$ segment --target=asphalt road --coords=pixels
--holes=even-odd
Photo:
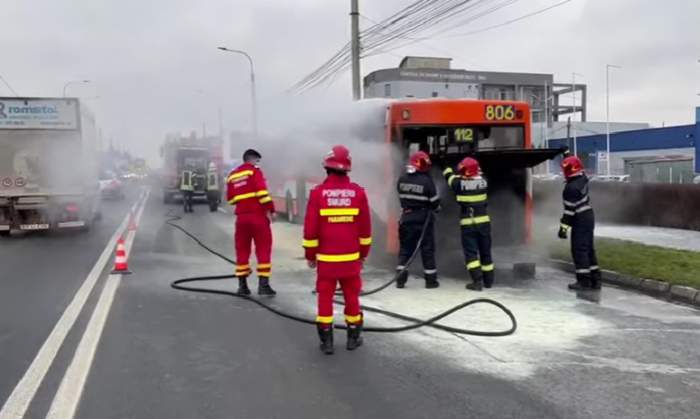
[[[410,281],[406,290],[389,289],[363,301],[367,304],[425,318],[466,299],[481,296],[494,298],[509,306],[520,320],[517,334],[506,338],[461,337],[428,328],[400,334],[366,334],[366,345],[354,352],[344,351],[344,334],[336,332],[337,354],[326,357],[318,351],[314,328],[285,320],[242,300],[174,291],[168,285],[178,277],[230,273],[234,268],[202,250],[182,233],[164,224],[168,210],[183,217],[178,222],[220,252],[231,254],[233,217],[198,205],[194,214],[183,215],[180,207],[164,207],[155,194],[147,204],[129,259],[132,275],[122,276],[94,357],[88,365],[86,381],[76,415],[80,418],[210,418],[229,417],[252,418],[428,418],[696,418],[700,409],[700,316],[695,310],[609,287],[598,294],[575,294],[565,291],[567,275],[541,268],[535,280],[517,282],[501,274],[498,287],[480,295],[464,290],[464,281],[445,277],[439,290],[423,290],[419,281]],[[314,318],[313,276],[300,259],[299,227],[276,222],[273,284],[280,293],[272,302],[277,307]],[[60,292],[56,291],[31,305],[16,302],[26,291],[15,285],[12,312],[2,305],[3,336],[2,369],[14,371],[11,377],[0,376],[2,402],[52,325],[30,326],[34,347],[25,337],[21,327],[40,315],[33,311]],[[45,417],[94,303],[87,304],[28,411],[27,417]],[[483,329],[501,329],[508,326],[503,316],[492,309],[475,307],[443,321],[447,324]],[[368,266],[366,275],[368,288],[385,280],[389,272]],[[396,325],[395,321],[368,314],[368,325]],[[205,285],[234,291],[233,280]],[[43,281],[57,281],[49,268],[39,273]],[[6,342],[12,342],[14,357],[5,357]],[[67,301],[76,284],[63,297]],[[60,315],[60,305],[51,311]]]
[[[136,193],[132,189],[125,200],[117,201],[106,201],[102,203],[102,218],[86,232],[63,232],[46,234],[34,233],[0,239],[0,404],[7,398],[32,361],[41,346],[89,273],[106,244],[128,212]]]

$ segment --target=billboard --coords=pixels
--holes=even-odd
[[[0,129],[41,129],[64,130],[77,130],[79,126],[78,100],[74,99],[49,99],[27,98],[0,98]]]

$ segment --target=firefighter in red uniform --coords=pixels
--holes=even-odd
[[[305,217],[303,246],[309,267],[317,269],[318,314],[316,319],[318,332],[321,342],[320,349],[327,354],[333,354],[333,300],[337,282],[339,282],[344,295],[345,307],[345,319],[347,326],[347,350],[354,350],[362,344],[361,333],[363,321],[359,300],[362,283],[360,273],[371,246],[371,222],[368,201],[364,189],[351,181],[347,174],[351,169],[351,160],[348,148],[338,145],[324,159],[323,165],[328,175],[324,182],[314,188],[310,193]]]
[[[235,205],[236,222],[235,227],[236,276],[239,280],[238,294],[250,295],[250,290],[247,283],[247,278],[252,272],[249,263],[252,242],[255,242],[255,250],[257,261],[257,269],[259,280],[258,291],[259,295],[273,296],[277,293],[270,287],[269,282],[271,271],[272,234],[270,224],[275,215],[275,208],[266,186],[265,178],[258,166],[261,156],[257,151],[250,149],[243,154],[243,164],[231,171],[227,179],[227,199],[230,205]]]

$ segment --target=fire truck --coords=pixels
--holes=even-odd
[[[375,246],[395,255],[398,248],[398,235],[397,222],[401,211],[395,189],[396,181],[403,172],[409,154],[419,150],[426,151],[434,160],[454,168],[465,156],[473,156],[480,162],[484,175],[489,180],[489,211],[492,221],[492,234],[494,246],[511,247],[527,243],[531,237],[533,210],[531,168],[559,154],[561,149],[533,149],[531,141],[531,112],[528,103],[512,101],[441,99],[408,99],[404,100],[371,100],[358,103],[358,112],[376,114],[370,118],[362,118],[363,126],[354,127],[353,138],[361,138],[364,144],[384,144],[376,151],[385,155],[375,163],[353,172],[352,177],[367,189],[373,213]],[[440,191],[443,207],[436,220],[440,246],[459,250],[459,224],[458,207],[441,175],[443,167],[434,167],[432,174]],[[284,205],[278,205],[279,212],[292,211],[289,220],[302,220],[308,192],[313,184],[307,176],[286,181],[286,186],[272,191]],[[357,143],[351,146],[356,167],[363,164],[358,160]]]
[[[163,169],[161,181],[163,192],[163,203],[170,204],[182,198],[180,191],[180,176],[185,167],[195,172],[194,181],[194,199],[206,199],[206,176],[209,163],[214,163],[218,169],[221,183],[221,179],[223,167],[223,142],[217,137],[198,138],[194,133],[189,137],[182,137],[169,135],[160,150],[163,161]]]

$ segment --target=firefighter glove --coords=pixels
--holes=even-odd
[[[558,233],[558,237],[561,239],[566,239],[568,238],[567,229],[564,227],[560,227]]]

